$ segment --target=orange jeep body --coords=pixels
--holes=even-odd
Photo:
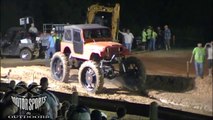
[[[110,31],[107,27],[96,24],[78,24],[80,25],[75,25],[65,26],[64,29],[64,33],[63,38],[61,42],[61,52],[67,54],[69,54],[69,58],[76,58],[84,60],[89,60],[93,59],[93,56],[97,56],[102,59],[110,59],[114,55],[124,56],[128,54],[129,54],[128,50],[123,46],[119,43],[115,42],[112,42],[112,39]]]
[[[102,90],[104,83],[104,78],[112,80],[119,76],[124,79],[123,83],[133,88],[132,90],[139,91],[144,91],[145,89],[144,85],[146,78],[146,74],[144,66],[141,61],[137,58],[132,56],[131,57],[125,56],[130,53],[125,47],[120,44],[116,42],[112,42],[111,32],[107,27],[96,24],[82,24],[76,25],[64,26],[64,33],[63,38],[61,42],[61,51],[55,53],[51,59],[50,66],[51,70],[51,74],[54,79],[60,81],[68,82],[70,78],[69,74],[71,68],[79,68],[78,75],[78,80],[81,85],[89,92],[94,93],[98,93]],[[115,69],[115,64],[119,65]]]

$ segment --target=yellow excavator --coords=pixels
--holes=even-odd
[[[87,23],[92,24],[90,23],[94,23],[94,19],[96,14],[99,12],[107,13],[111,13],[112,14],[111,25],[111,31],[112,37],[114,41],[117,41],[117,37],[119,26],[120,10],[120,4],[116,3],[115,6],[111,7],[101,5],[97,4],[92,5],[88,8],[87,17]]]

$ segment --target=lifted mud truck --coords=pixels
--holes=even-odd
[[[104,83],[104,78],[112,79],[118,76],[124,78],[125,84],[134,86],[135,90],[140,92],[144,92],[145,88],[144,87],[146,78],[146,74],[144,66],[142,62],[138,59],[134,57],[126,57],[129,53],[127,49],[120,44],[116,42],[112,42],[112,39],[110,31],[108,27],[103,26],[96,24],[82,24],[78,25],[72,25],[64,27],[64,33],[63,38],[61,44],[61,48],[60,52],[55,53],[52,58],[50,64],[52,77],[56,80],[66,82],[69,80],[69,74],[71,68],[79,68],[78,77],[79,82],[89,93],[99,93],[103,87]],[[114,64],[117,64],[117,67],[114,67]],[[117,68],[118,70],[114,69]]]

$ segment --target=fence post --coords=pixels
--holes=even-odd
[[[149,114],[150,120],[158,120],[158,104],[156,102],[152,102],[150,106],[150,113]]]
[[[76,88],[75,85],[72,89],[73,93],[72,92],[71,104],[75,106],[77,106],[79,101],[78,98],[78,93]]]

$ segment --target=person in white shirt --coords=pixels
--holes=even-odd
[[[29,29],[29,33],[32,33],[37,34],[38,32],[37,28],[35,27],[34,23],[32,23],[30,28]]]
[[[206,43],[205,48],[207,52],[208,68],[209,70],[209,76],[211,77],[213,73],[212,74],[213,62],[213,41],[209,42],[211,43]]]
[[[29,31],[28,31],[33,41],[34,42],[35,42],[37,34],[38,34],[38,30],[35,26],[34,23],[32,23],[30,29],[29,27]]]
[[[124,36],[124,40],[125,46],[131,53],[132,44],[134,37],[132,33],[131,33],[129,29],[128,28],[126,32],[121,32],[119,29],[119,33],[120,33]]]

